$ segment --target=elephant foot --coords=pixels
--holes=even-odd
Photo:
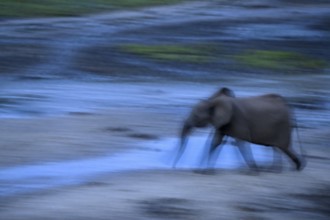
[[[244,169],[238,172],[242,173],[240,174],[251,176],[259,176],[260,173],[259,170],[249,169]]]
[[[197,169],[193,171],[195,173],[205,175],[214,175],[216,174],[216,170],[214,169]]]
[[[270,165],[272,166],[267,166],[262,169],[264,172],[275,173],[281,173],[283,171],[283,167],[280,165]]]
[[[257,173],[259,173],[261,170],[259,166],[255,165],[251,165],[249,166],[250,170],[251,171]]]

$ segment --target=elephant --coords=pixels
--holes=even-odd
[[[252,169],[256,171],[258,171],[258,168],[252,154],[252,152],[248,143],[237,138],[235,138],[234,142],[234,146],[237,146],[243,158],[248,166]],[[217,98],[222,96],[226,96],[234,98],[236,97],[234,91],[226,87],[223,87],[213,94],[208,98],[209,101]],[[227,136],[225,136],[222,142],[223,145],[227,142],[226,139]],[[215,141],[217,137],[213,137],[213,141]],[[199,104],[203,105],[202,102]],[[217,152],[220,153],[220,152],[221,151]]]
[[[174,167],[183,154],[189,134],[192,132],[193,128],[203,128],[211,124],[215,131],[208,155],[208,161],[210,164],[210,157],[218,146],[222,143],[225,136],[236,138],[234,139],[261,145],[273,147],[278,149],[289,157],[294,162],[297,170],[302,170],[304,165],[291,148],[291,133],[292,129],[291,122],[291,114],[290,109],[284,98],[277,94],[267,94],[258,96],[239,98],[221,93],[220,89],[218,95],[214,94],[208,99],[199,102],[193,109],[183,125],[180,136],[180,148],[174,162]],[[247,150],[247,154],[251,155],[251,151]],[[232,91],[226,89],[222,91]],[[243,155],[246,154],[241,151]]]
[[[246,144],[248,143],[237,138],[235,138],[234,143],[235,146],[237,146],[243,157],[243,158],[249,167],[255,170],[259,170],[253,158],[250,147]],[[210,96],[206,101],[210,101],[222,96],[226,96],[234,98],[236,97],[235,93],[230,89],[225,87],[218,90]],[[199,125],[199,120],[194,120],[192,114],[189,119],[185,122],[189,121],[193,126],[191,127],[205,127],[209,125],[209,123],[201,125]],[[178,150],[183,152],[179,152],[174,164],[173,166],[174,168],[176,164],[181,156],[178,156],[183,153],[184,149],[182,147]],[[205,101],[205,100],[198,103],[195,108],[197,112],[199,107],[199,106],[203,106]],[[228,136],[224,137],[223,144],[227,142],[227,137]],[[214,142],[215,138],[213,138]]]

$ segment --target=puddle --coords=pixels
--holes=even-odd
[[[139,149],[125,153],[114,154],[109,156],[80,160],[55,162],[0,169],[0,196],[11,196],[17,194],[36,191],[65,186],[82,184],[89,181],[94,177],[115,172],[149,169],[172,169],[172,162],[177,149],[178,140],[175,138],[168,138],[166,139],[156,140],[145,142],[139,145]],[[201,156],[204,152],[203,150],[207,137],[199,136],[190,138],[186,151],[177,165],[177,168],[184,169],[191,169],[199,167]],[[238,150],[235,146],[230,146],[230,141],[222,150],[217,162],[216,167],[226,169],[234,169],[245,165]],[[272,149],[258,146],[252,146],[255,159],[259,163],[265,163],[272,159]]]

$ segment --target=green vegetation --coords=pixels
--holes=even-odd
[[[201,63],[209,62],[212,58],[214,53],[214,47],[209,44],[183,44],[185,45],[180,44],[174,45],[176,44],[168,45],[152,45],[132,44],[129,44],[120,46],[120,50],[122,51],[139,55],[149,58],[154,59],[165,61],[176,61],[180,62]]]
[[[327,64],[325,61],[300,54],[300,53],[284,51],[280,51],[258,50],[253,50],[255,51],[250,51],[241,55],[234,56],[238,61],[249,66],[257,68],[262,68],[276,70],[282,70],[303,69],[321,69],[325,68]]]
[[[169,4],[181,2],[184,0],[0,0],[0,17],[7,17],[11,18],[24,17],[34,17],[57,16],[76,16],[80,15],[112,10],[150,6]]]

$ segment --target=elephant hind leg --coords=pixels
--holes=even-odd
[[[299,170],[301,170],[303,168],[302,165],[301,161],[298,158],[290,149],[286,148],[279,148],[296,164],[296,169]]]
[[[272,147],[273,151],[273,162],[271,167],[273,171],[277,172],[281,172],[283,168],[283,164],[282,157],[281,153],[277,147]]]

